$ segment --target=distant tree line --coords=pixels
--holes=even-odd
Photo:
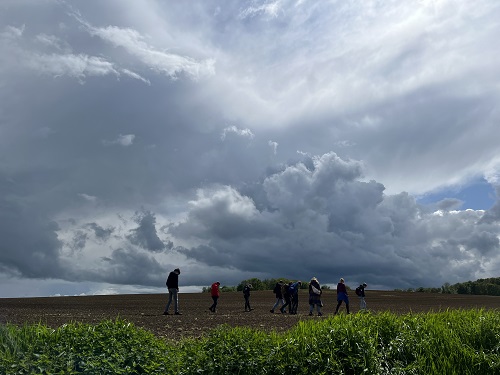
[[[273,290],[277,282],[282,281],[285,283],[298,281],[296,280],[290,280],[286,278],[274,278],[261,280],[257,278],[250,278],[252,279],[243,280],[236,286],[221,286],[220,289],[221,292],[237,291],[242,291],[245,285],[250,284],[252,285],[252,290]],[[309,289],[309,282],[302,281],[301,289]],[[202,292],[210,292],[211,288],[210,286],[202,288]],[[322,285],[322,289],[330,289],[327,285],[323,286]]]
[[[485,295],[500,296],[500,277],[494,278],[479,279],[475,281],[469,281],[461,283],[452,284],[446,283],[440,288],[426,288],[420,287],[415,289],[411,288],[404,291],[411,292],[442,293],[447,294],[458,294],[481,295]]]
[[[426,288],[422,287],[414,288],[409,288],[404,290],[400,289],[395,289],[395,291],[417,292],[430,293],[456,294],[485,295],[500,296],[500,277],[494,278],[479,279],[475,281],[469,281],[461,283],[452,284],[446,283],[440,287],[436,287]],[[276,283],[281,280],[286,283],[297,280],[290,280],[286,278],[273,278],[261,280],[257,278],[250,278],[252,279],[243,280],[236,286],[220,286],[220,292],[227,292],[242,291],[246,284],[251,284],[253,290],[273,290]],[[305,281],[302,281],[301,289],[308,289],[309,283]],[[210,292],[211,286],[202,287],[202,292]],[[329,286],[324,285],[321,289],[330,289]]]

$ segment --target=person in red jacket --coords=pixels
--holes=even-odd
[[[213,304],[209,307],[209,310],[215,313],[218,301],[218,299],[220,295],[220,289],[219,291],[220,282],[218,281],[216,282],[214,282],[211,286],[211,296],[213,300]]]

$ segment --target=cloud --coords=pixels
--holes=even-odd
[[[171,244],[166,244],[158,237],[156,227],[156,219],[154,214],[148,211],[143,212],[137,212],[135,219],[136,223],[139,225],[137,228],[130,230],[130,234],[127,237],[131,243],[149,251],[156,252],[161,252],[171,246]]]
[[[85,200],[91,202],[95,202],[97,201],[97,197],[95,196],[90,195],[83,193],[81,193],[77,194]]]
[[[104,228],[95,223],[89,223],[85,226],[93,231],[96,238],[103,241],[107,241],[116,229],[112,227],[106,228]]]
[[[252,139],[254,138],[254,134],[252,133],[250,129],[246,128],[247,129],[241,129],[235,126],[231,126],[224,128],[221,135],[221,140],[225,140],[229,133],[230,134],[235,134],[242,137]]]
[[[270,2],[265,2],[262,4],[254,6],[251,6],[242,10],[239,14],[239,18],[243,19],[257,16],[261,14],[273,18],[277,18],[281,10],[281,1],[272,1]]]
[[[281,275],[293,278],[307,278],[312,270],[324,280],[333,282],[332,273],[339,276],[347,274],[354,280],[370,278],[377,285],[398,285],[403,288],[413,285],[430,285],[470,278],[489,269],[493,259],[482,254],[497,254],[499,227],[479,225],[482,213],[471,211],[458,212],[437,216],[419,205],[407,194],[384,196],[384,186],[373,181],[363,183],[359,162],[340,159],[333,153],[313,158],[312,169],[301,163],[289,166],[284,170],[267,177],[262,184],[267,200],[267,209],[258,210],[255,201],[230,187],[223,187],[200,191],[197,200],[193,201],[186,221],[169,227],[173,237],[200,243],[186,250],[187,256],[210,267],[218,266],[273,275],[279,267]],[[444,278],[440,271],[444,268],[449,269]]]
[[[111,257],[103,257],[101,268],[96,271],[90,273],[94,279],[103,282],[107,282],[113,284],[125,284],[134,285],[153,286],[160,285],[163,279],[165,271],[161,266],[152,256],[134,251],[129,249],[117,249],[112,252]]]
[[[213,3],[196,0],[191,7],[153,0],[143,4],[127,0],[115,2],[79,3],[77,7],[64,2],[11,2],[0,11],[0,193],[0,279],[24,296],[35,278],[39,294],[91,294],[97,290],[153,290],[164,287],[165,273],[180,266],[183,285],[207,285],[216,277],[228,286],[250,277],[320,278],[323,284],[345,277],[349,285],[364,281],[382,288],[408,288],[498,276],[500,227],[498,133],[500,93],[496,82],[500,72],[498,43],[500,8],[496,1],[384,2],[311,2],[291,0]],[[474,181],[485,182],[476,190]]]
[[[140,80],[148,85],[151,85],[151,82],[147,79],[136,73],[127,69],[121,69],[121,73],[122,73],[132,78]]]
[[[275,155],[277,154],[278,143],[273,141],[268,141],[268,145],[272,148],[274,156]]]
[[[132,145],[135,138],[135,134],[128,134],[124,135],[120,134],[117,139],[116,139],[112,141],[103,141],[103,144],[108,145],[112,145],[117,144],[122,146],[127,147]]]
[[[114,26],[102,27],[94,27],[84,20],[80,16],[75,14],[75,16],[87,29],[91,35],[96,36],[111,44],[116,47],[122,47],[129,53],[135,56],[152,69],[165,74],[171,78],[176,78],[180,73],[184,73],[195,80],[215,74],[215,60],[211,59],[200,61],[187,56],[183,56],[165,51],[161,51],[151,46],[146,43],[143,36],[136,30],[129,28],[122,28]]]

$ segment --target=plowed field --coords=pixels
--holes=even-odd
[[[253,311],[245,313],[242,293],[236,292],[222,293],[216,314],[207,310],[212,302],[210,295],[205,293],[179,294],[179,304],[182,315],[162,315],[167,298],[166,294],[121,295],[30,298],[10,298],[0,299],[0,323],[11,323],[21,325],[27,323],[41,323],[54,328],[70,322],[96,323],[105,319],[122,318],[148,330],[160,337],[171,339],[178,339],[182,337],[199,337],[218,325],[243,326],[267,330],[284,331],[296,324],[299,320],[320,319],[333,314],[336,306],[336,295],[334,291],[326,291],[323,295],[323,317],[308,316],[309,311],[308,298],[305,291],[301,291],[297,316],[278,313],[271,314],[270,310],[275,301],[272,291],[253,291],[250,300]],[[367,290],[366,299],[368,309],[373,312],[389,311],[400,314],[412,312],[434,312],[450,309],[466,309],[473,308],[500,309],[500,297],[486,296],[454,295]],[[358,297],[350,292],[351,313],[357,313],[359,309]],[[345,314],[345,304],[340,307],[340,313]]]

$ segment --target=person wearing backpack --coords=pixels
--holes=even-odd
[[[289,290],[291,284],[292,286],[292,282],[288,282],[290,283],[285,283],[283,287],[283,295],[285,302],[285,304],[280,308],[280,312],[283,314],[287,312],[286,311],[285,308],[290,305],[289,310],[290,313],[291,305],[291,296]]]
[[[313,315],[314,306],[316,305],[317,309],[317,312],[318,316],[322,316],[321,309],[322,303],[321,299],[322,291],[319,282],[316,277],[314,277],[310,280],[309,287],[309,301],[310,309],[309,316]]]
[[[345,284],[345,282],[343,278],[342,277],[337,285],[337,301],[338,301],[334,315],[335,314],[336,315],[342,302],[345,302],[347,313],[348,315],[349,313],[349,303],[347,291]]]
[[[358,286],[355,291],[357,296],[360,298],[360,310],[366,310],[365,291],[365,287],[366,289],[367,285],[368,284],[364,283]]]
[[[302,284],[300,280],[296,282],[291,284],[289,288],[289,292],[291,297],[291,303],[290,314],[297,314],[298,304],[298,291],[300,288]]]
[[[274,314],[274,311],[278,306],[280,303],[282,307],[280,310],[283,314],[283,311],[281,311],[284,305],[283,294],[283,290],[284,286],[282,280],[279,280],[276,284],[273,290],[273,294],[274,293],[276,297],[276,301],[271,310],[269,311]]]
[[[250,284],[246,284],[243,290],[243,294],[245,301],[245,313],[246,311],[250,311],[254,310],[250,307],[250,301],[249,303],[250,295],[250,291],[252,287],[252,285]]]

